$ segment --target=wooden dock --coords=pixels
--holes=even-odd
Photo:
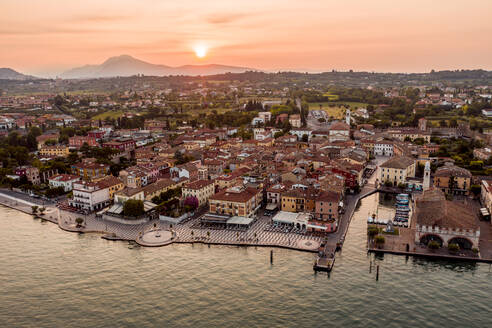
[[[314,271],[319,271],[330,272],[332,269],[335,261],[335,257],[330,258],[325,256],[321,257],[318,257],[314,263],[313,267]]]

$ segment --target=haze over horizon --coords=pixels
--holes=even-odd
[[[89,64],[102,64],[107,58],[127,54],[146,62],[171,66],[213,64],[248,67],[267,71],[284,70],[308,71],[345,70],[389,72],[427,72],[431,70],[458,69],[492,69],[492,46],[489,41],[492,34],[492,1],[480,0],[460,1],[456,0],[427,2],[421,0],[396,2],[388,0],[353,0],[341,2],[332,0],[288,1],[235,1],[213,0],[205,2],[194,0],[184,0],[177,3],[152,0],[66,1],[61,6],[59,1],[51,0],[42,1],[28,0],[23,1],[3,0],[0,4],[0,48],[7,51],[0,52],[0,67],[10,67],[22,73],[40,76],[53,76],[69,69]]]

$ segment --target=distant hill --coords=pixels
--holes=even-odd
[[[10,68],[0,68],[0,79],[11,80],[30,80],[37,79],[36,77],[22,74]]]
[[[148,76],[188,75],[190,76],[223,74],[228,72],[237,73],[254,70],[249,68],[241,67],[212,64],[206,65],[186,65],[177,67],[173,67],[162,65],[152,64],[135,58],[128,55],[115,56],[108,59],[100,65],[87,65],[69,70],[61,74],[60,77],[66,79],[84,79],[121,76],[131,76],[141,74]]]

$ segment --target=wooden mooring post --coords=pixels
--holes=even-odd
[[[379,265],[377,265],[376,270],[376,281],[380,280],[379,279]]]

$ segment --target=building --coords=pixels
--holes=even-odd
[[[69,192],[72,191],[74,183],[80,181],[80,176],[67,174],[58,174],[48,178],[49,186],[52,188],[56,188],[60,187],[64,189],[65,192]]]
[[[75,208],[84,210],[88,211],[92,211],[99,210],[109,205],[110,203],[109,189],[103,186],[96,182],[78,181],[73,184],[73,198],[69,200],[69,205]]]
[[[40,172],[38,168],[31,166],[23,166],[15,169],[15,175],[20,176],[18,177],[26,176],[27,180],[33,184],[36,185],[40,184],[41,182]]]
[[[125,186],[124,185],[122,181],[118,178],[111,175],[105,177],[98,181],[99,185],[108,188],[109,194],[110,199],[113,200],[116,192],[123,190]]]
[[[185,201],[187,197],[193,197],[197,198],[199,207],[207,204],[208,200],[211,196],[215,194],[215,185],[213,181],[207,180],[195,180],[197,181],[186,183],[182,188],[182,197]]]
[[[87,180],[91,180],[100,178],[104,177],[108,174],[110,170],[110,166],[106,164],[96,163],[95,159],[91,158],[87,158],[82,160],[82,162],[75,164],[71,166],[71,172],[75,175],[79,175],[82,179]]]
[[[487,161],[490,157],[492,154],[492,149],[487,147],[485,148],[481,148],[479,149],[477,148],[473,150],[473,156],[478,159],[483,161]]]
[[[114,198],[114,202],[116,203],[123,204],[128,200],[132,199],[133,200],[139,200],[143,202],[145,198],[144,192],[142,188],[125,188],[115,193]]]
[[[74,136],[69,138],[69,147],[78,149],[84,145],[84,143],[92,147],[98,147],[99,145],[96,139],[97,138],[86,136]]]
[[[270,121],[272,117],[272,116],[271,112],[267,111],[263,112],[259,112],[258,114],[258,117],[263,119],[264,122],[270,122]]]
[[[403,156],[395,157],[390,159],[381,165],[380,175],[379,179],[381,183],[390,182],[395,186],[399,184],[405,184],[407,177],[414,177],[415,175],[416,165],[415,160],[409,157]]]
[[[132,151],[136,148],[136,144],[134,140],[132,139],[119,139],[121,140],[110,141],[105,143],[104,142],[102,146],[108,148],[114,149],[120,152],[128,151]]]
[[[329,141],[331,142],[342,141],[346,141],[350,139],[350,125],[349,125],[344,122],[334,122],[330,125],[329,130]]]
[[[262,191],[254,188],[232,187],[215,194],[209,198],[209,213],[212,213],[230,216],[251,217],[255,217],[256,213],[260,206],[262,199]]]
[[[185,178],[179,179],[161,179],[157,181],[142,188],[144,192],[145,200],[151,201],[154,197],[158,196],[162,193],[166,192],[169,190],[177,188],[182,186],[189,180]]]
[[[281,209],[282,211],[299,213],[304,212],[314,213],[315,209],[315,201],[318,196],[318,191],[311,188],[306,189],[308,190],[299,189],[295,189],[284,192],[281,197]]]
[[[303,125],[302,124],[301,118],[299,114],[289,115],[289,122],[291,126],[291,127],[295,128],[299,128]]]
[[[425,131],[415,128],[400,128],[396,129],[392,129],[388,131],[388,134],[393,138],[401,141],[405,141],[406,138],[413,140],[421,138],[426,142],[430,142],[431,136],[431,132]]]
[[[460,195],[468,195],[470,190],[472,174],[467,170],[463,168],[456,166],[451,163],[446,163],[445,165],[437,169],[434,175],[434,187],[439,189],[447,194]]]
[[[429,161],[426,161],[424,169],[423,185],[423,189],[424,191],[430,189],[430,176],[431,172],[430,163]]]
[[[378,142],[374,142],[374,147],[373,152],[375,156],[388,156],[392,157],[394,155],[394,151],[393,144],[391,141],[376,141]]]
[[[477,218],[473,209],[467,202],[455,202],[446,200],[444,193],[438,189],[434,188],[429,190],[424,191],[422,195],[418,196],[415,201],[415,211],[412,217],[416,222],[415,242],[426,246],[431,241],[435,241],[445,247],[453,243],[459,245],[460,249],[466,249],[479,248],[480,229],[477,223]]]
[[[55,145],[51,146],[43,145],[39,151],[40,156],[53,157],[67,157],[69,154],[69,147],[62,145]]]
[[[335,192],[329,191],[322,191],[317,197],[315,201],[315,219],[322,221],[331,221],[338,220],[339,203],[341,199],[341,195]]]
[[[427,129],[427,120],[424,118],[420,118],[418,121],[418,127],[420,131],[426,131]]]
[[[487,209],[489,213],[492,213],[492,185],[491,181],[483,180],[481,182],[481,196],[480,198],[482,207],[487,208]]]

